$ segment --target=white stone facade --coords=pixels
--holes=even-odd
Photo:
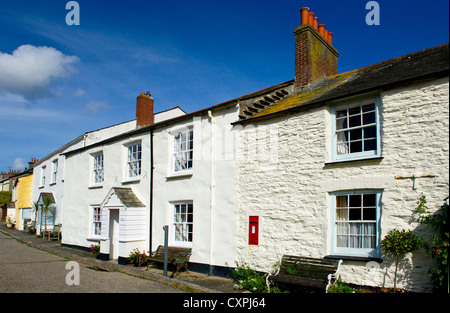
[[[335,191],[376,189],[381,190],[382,198],[379,242],[390,229],[415,229],[419,226],[411,217],[421,193],[425,194],[430,208],[438,209],[449,194],[449,86],[447,78],[425,81],[380,92],[381,108],[381,157],[373,160],[338,163],[332,163],[331,144],[331,123],[330,106],[317,106],[301,112],[247,125],[239,133],[239,145],[240,155],[237,161],[237,186],[238,210],[237,261],[244,261],[260,271],[267,271],[285,254],[323,258],[331,254],[332,234],[330,196]],[[355,284],[388,287],[393,286],[394,263],[385,258],[378,269],[368,274],[367,261],[356,261],[344,260],[341,272],[342,281]],[[429,291],[431,287],[427,271],[434,261],[421,250],[408,256],[402,261],[397,279],[399,287],[417,291]],[[259,216],[259,245],[248,245],[248,232],[249,216]]]

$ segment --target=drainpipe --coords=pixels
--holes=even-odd
[[[211,123],[211,138],[210,136],[211,144],[211,164],[210,193],[211,197],[210,202],[210,214],[211,218],[210,225],[210,260],[209,275],[212,276],[213,257],[214,233],[214,224],[215,202],[215,184],[214,149],[214,132],[215,120],[213,116],[211,111],[209,109],[208,113]]]
[[[154,170],[153,149],[153,127],[150,131],[150,187],[149,208],[149,249],[148,251],[150,256],[152,252],[152,230],[153,210],[153,178]]]

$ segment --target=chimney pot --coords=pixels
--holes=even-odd
[[[318,30],[320,34],[324,37],[325,37],[325,26],[324,24],[320,24],[319,26],[318,24]]]
[[[308,7],[304,7],[300,10],[301,14],[301,25],[303,25],[309,22],[309,9]]]
[[[308,22],[312,27],[314,23],[314,14],[313,12],[309,12],[309,20]]]
[[[318,23],[319,19],[318,17],[314,17],[313,29],[314,28],[317,32],[318,28]]]

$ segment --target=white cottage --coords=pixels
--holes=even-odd
[[[390,229],[418,229],[418,224],[412,217],[420,194],[426,195],[430,208],[438,209],[449,194],[449,85],[448,70],[449,45],[443,45],[349,72],[337,74],[337,53],[330,40],[304,20],[302,25],[295,30],[296,48],[296,79],[283,85],[280,89],[290,91],[289,96],[281,100],[272,97],[257,99],[241,105],[240,120],[233,125],[239,128],[239,156],[236,167],[238,208],[237,258],[262,271],[268,271],[285,254],[307,257],[341,259],[343,263],[340,272],[342,280],[351,284],[392,288],[394,265],[381,254],[380,242]],[[400,267],[397,286],[414,291],[430,291],[431,285],[427,272],[434,263],[422,250],[406,256]]]
[[[51,210],[47,215],[47,228],[52,229],[53,225],[63,225],[62,217],[64,206],[64,192],[65,170],[65,155],[63,154],[72,150],[81,148],[117,134],[134,129],[136,125],[136,120],[131,121],[89,132],[86,133],[76,138],[55,151],[44,157],[33,165],[33,170],[32,203],[38,202],[38,208],[41,208],[45,197],[50,198],[52,203]],[[44,218],[40,209],[37,214],[30,209],[22,215],[26,218],[33,220],[37,216],[36,229],[38,235],[44,227]]]
[[[66,167],[64,192],[66,208],[63,213],[63,220],[68,222],[63,227],[62,244],[68,246],[88,249],[92,245],[100,242],[101,250],[102,259],[116,259],[121,263],[125,263],[129,254],[133,249],[148,250],[150,207],[149,201],[151,166],[150,158],[151,150],[150,133],[154,123],[185,114],[179,107],[153,115],[153,98],[148,94],[141,94],[137,99],[136,119],[132,128],[118,131],[112,136],[98,136],[96,141],[78,149],[73,150],[64,154],[66,158]]]

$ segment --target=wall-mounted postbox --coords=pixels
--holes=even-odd
[[[259,217],[257,216],[249,216],[249,245],[258,245],[259,229]]]

